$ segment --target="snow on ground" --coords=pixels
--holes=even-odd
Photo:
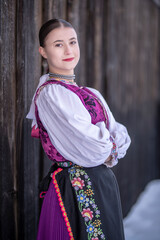
[[[147,185],[145,189],[140,195],[137,201],[127,216],[124,220],[124,226],[125,236],[126,240],[160,240],[160,180],[153,180]]]

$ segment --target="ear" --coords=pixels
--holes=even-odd
[[[40,46],[39,48],[39,52],[42,56],[43,57],[46,59],[47,59],[47,56],[44,48]]]

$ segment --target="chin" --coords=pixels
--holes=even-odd
[[[65,68],[64,69],[64,70],[69,71],[74,71],[74,67],[75,68],[77,64],[74,64]]]

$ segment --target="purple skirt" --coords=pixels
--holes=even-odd
[[[61,210],[57,196],[53,182],[51,181],[49,188],[44,198],[41,211],[38,230],[37,240],[68,240],[70,239],[69,236],[67,229]]]

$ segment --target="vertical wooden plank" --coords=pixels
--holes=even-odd
[[[86,74],[87,77],[86,82],[87,85],[92,87],[94,83],[94,68],[93,70],[94,63],[93,59],[94,47],[94,13],[94,2],[96,1],[88,0],[87,3],[87,13],[88,11],[87,18],[87,22],[86,26],[87,30],[87,34],[86,39],[87,39],[86,54],[86,59],[87,63]]]
[[[79,17],[80,1],[78,0],[68,0],[67,3],[67,19],[70,23],[74,25],[74,29],[75,28],[78,33],[79,31],[79,24],[80,26]]]
[[[75,67],[76,81],[80,86],[86,85],[86,83],[88,76],[86,76],[87,62],[87,51],[88,47],[87,30],[87,1],[83,0],[79,3],[79,24],[78,29],[76,29],[79,43],[80,49],[80,60],[76,68]],[[74,25],[74,21],[73,24],[74,28],[75,27]],[[75,17],[76,18],[77,18],[76,14]]]
[[[102,30],[103,30],[102,26],[103,16],[103,7],[104,1],[102,0],[98,1],[95,1],[94,6],[94,45],[93,62],[94,80],[94,88],[102,92],[103,82],[102,76],[104,75],[102,74],[103,68],[103,64],[102,66],[103,60],[103,44],[104,44],[102,40],[103,38],[103,34]]]
[[[41,161],[40,154],[39,141],[31,138],[31,121],[26,119],[26,114],[28,113],[33,95],[38,83],[41,72],[41,60],[38,51],[38,33],[42,20],[42,5],[41,1],[19,1],[17,3],[17,74],[16,97],[16,143],[17,155],[16,153],[18,173],[17,177],[19,194],[18,199],[19,208],[18,215],[18,221],[19,225],[18,234],[19,239],[29,240],[36,239],[39,211],[39,198],[38,194],[39,172]]]
[[[43,22],[45,22],[50,19],[55,18],[59,18],[66,19],[66,4],[67,0],[43,0]]]
[[[16,177],[15,150],[15,144],[14,140],[15,136],[15,61],[16,57],[15,50],[15,17],[16,13],[15,11],[16,1],[12,0],[10,2],[6,1],[0,1],[0,14],[1,18],[0,27],[0,79],[0,107],[1,111],[0,118],[0,129],[1,133],[0,144],[0,153],[1,157],[0,166],[0,227],[0,239],[8,239],[12,240],[16,239],[16,231],[17,227],[16,220],[16,198],[17,194]]]

